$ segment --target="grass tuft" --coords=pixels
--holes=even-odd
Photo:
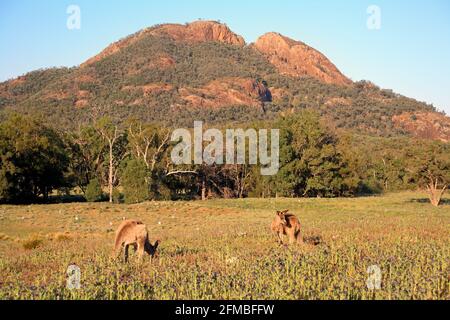
[[[32,238],[24,240],[23,239],[22,246],[25,250],[31,250],[36,249],[42,245],[43,244],[43,240],[41,238],[33,237]]]

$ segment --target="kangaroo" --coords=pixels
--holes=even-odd
[[[132,220],[126,220],[121,223],[116,232],[114,249],[113,256],[117,258],[120,254],[123,246],[125,250],[125,262],[128,262],[128,252],[129,246],[133,246],[134,250],[138,253],[138,260],[141,261],[145,252],[153,258],[157,254],[156,252],[157,248],[160,243],[160,240],[157,240],[153,246],[150,242],[147,229],[145,225],[140,221]]]
[[[282,235],[288,235],[290,244],[296,243],[300,244],[304,242],[301,236],[301,228],[300,223],[298,219],[295,215],[289,213],[289,209],[284,211],[278,211],[275,218],[272,222],[271,227],[272,233],[276,236],[279,243],[283,245]]]

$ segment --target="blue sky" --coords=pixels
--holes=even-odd
[[[235,32],[243,36],[247,42],[252,42],[266,32],[275,31],[304,42],[319,50],[332,60],[343,73],[354,80],[368,79],[384,88],[390,88],[397,92],[431,103],[450,114],[450,0],[369,0],[291,0],[270,1],[262,0],[229,0],[225,1],[205,0],[121,0],[0,0],[0,82],[36,69],[54,66],[72,66],[77,65],[99,52],[109,44],[127,35],[154,24],[167,22],[182,23],[202,19],[222,20]],[[78,5],[81,10],[81,30],[70,30],[65,26],[68,16],[66,12],[68,5]],[[367,29],[367,8],[371,5],[377,5],[381,10],[381,30],[371,30]]]

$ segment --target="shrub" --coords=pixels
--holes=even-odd
[[[32,250],[37,248],[42,245],[43,241],[43,240],[39,238],[34,237],[26,240],[22,243],[23,248],[27,250]]]
[[[96,178],[90,181],[86,189],[85,196],[86,200],[89,202],[96,202],[101,201],[103,197],[103,193],[99,182]]]
[[[145,164],[141,161],[133,159],[127,163],[122,175],[121,180],[121,184],[122,184],[125,203],[129,204],[142,202],[148,199],[149,195],[149,188],[148,184],[146,180],[147,176],[147,170]]]
[[[113,203],[118,204],[123,203],[124,200],[123,197],[122,193],[116,188],[114,188],[113,193]]]
[[[169,187],[162,183],[158,185],[157,194],[157,200],[164,201],[168,201],[172,200],[173,196],[172,191]]]

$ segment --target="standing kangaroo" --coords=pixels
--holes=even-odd
[[[113,254],[116,258],[120,255],[123,246],[125,251],[125,262],[128,262],[128,252],[129,246],[133,246],[135,250],[138,254],[138,260],[141,261],[145,252],[153,258],[155,256],[157,248],[160,243],[160,240],[157,240],[154,245],[150,244],[147,228],[142,222],[134,220],[126,220],[121,223],[116,232],[114,249]]]
[[[277,211],[276,218],[272,221],[271,228],[272,232],[277,238],[279,243],[283,245],[282,235],[288,235],[290,244],[296,243],[300,244],[304,242],[301,236],[301,228],[300,223],[298,219],[295,215],[289,213],[289,209],[284,211]]]

